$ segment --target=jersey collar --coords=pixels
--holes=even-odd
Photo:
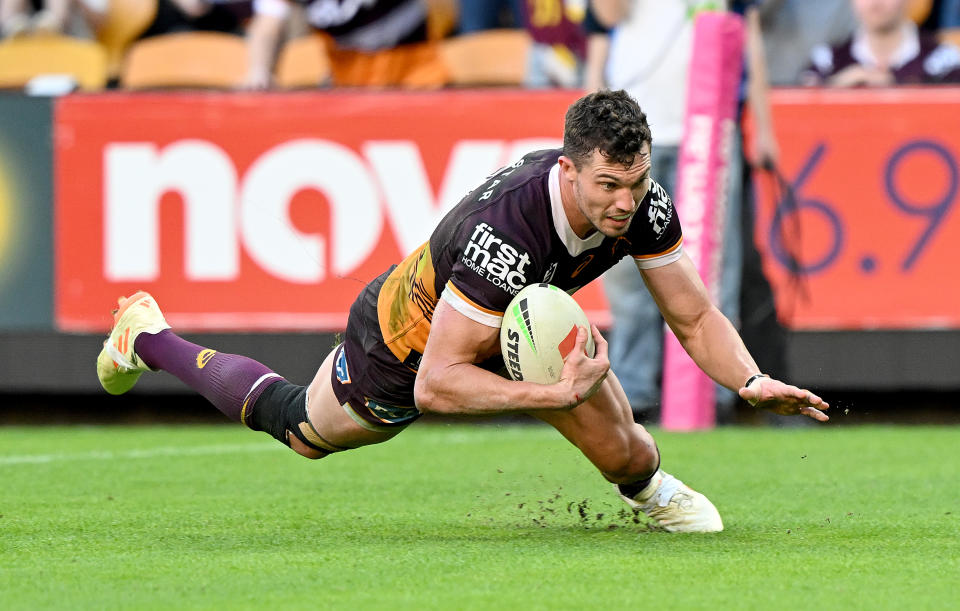
[[[902,41],[890,58],[890,69],[895,70],[900,68],[918,56],[920,52],[920,46],[918,28],[913,22],[908,22],[903,25],[903,36]],[[851,49],[851,54],[858,63],[868,66],[878,66],[878,61],[869,46],[866,34],[862,28],[855,33]]]
[[[563,207],[560,186],[560,164],[555,164],[550,171],[548,180],[551,210],[555,229],[560,240],[564,245],[570,256],[574,257],[590,249],[597,247],[602,243],[604,236],[601,232],[595,231],[586,238],[581,238],[575,233],[570,224]]]

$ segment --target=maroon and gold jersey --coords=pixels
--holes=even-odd
[[[362,349],[368,352],[380,347],[377,361],[390,361],[382,347],[386,348],[395,363],[410,371],[409,402],[399,405],[412,405],[412,382],[429,335],[432,316],[439,298],[473,321],[496,328],[512,297],[525,286],[545,281],[571,293],[593,280],[625,256],[634,256],[640,267],[652,268],[675,261],[681,257],[682,232],[669,195],[653,180],[625,236],[610,238],[596,231],[585,239],[577,236],[570,226],[561,203],[559,165],[560,149],[532,152],[517,162],[496,172],[445,215],[427,242],[367,288],[353,308],[362,311],[365,327],[370,331],[375,319],[379,332],[375,343],[368,337]],[[376,314],[370,311],[376,291]]]

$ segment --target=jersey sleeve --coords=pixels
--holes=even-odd
[[[938,83],[955,83],[960,82],[960,48],[948,43],[942,43],[937,45],[924,61],[924,68],[928,75],[930,81]]]
[[[255,15],[264,15],[274,17],[280,19],[286,19],[290,14],[292,10],[290,4],[287,0],[254,0],[252,6]]]
[[[441,298],[463,315],[486,326],[499,327],[505,310],[518,291],[535,280],[534,253],[529,245],[534,242],[517,235],[517,231],[509,232],[509,219],[497,220],[486,215],[478,215],[463,223],[454,240],[452,251],[454,258],[450,275],[441,293]]]
[[[825,43],[821,43],[816,45],[811,49],[807,66],[803,69],[797,79],[800,84],[809,86],[822,84],[829,77],[836,72],[834,62],[834,49],[829,45]]]
[[[651,189],[643,201],[631,226],[631,254],[641,269],[651,269],[677,261],[682,255],[682,243],[683,239],[681,226],[670,196],[659,183],[651,180]]]

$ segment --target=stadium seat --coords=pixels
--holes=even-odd
[[[33,36],[13,38],[0,42],[0,88],[21,88],[36,77],[44,75],[67,75],[73,78],[81,89],[89,91],[101,90],[107,83],[107,57],[104,49],[98,42],[57,35],[37,35]]]
[[[134,43],[129,50],[121,72],[120,85],[127,89],[174,88],[199,88],[230,89],[240,85],[246,73],[247,65],[247,52],[244,40],[241,36],[215,32],[201,32],[197,31],[162,35],[148,38]]]
[[[918,25],[924,23],[929,16],[933,7],[933,0],[908,0],[907,5],[907,13],[910,19]]]
[[[451,86],[470,86],[493,85],[514,86],[523,84],[531,39],[524,30],[500,29],[467,34],[441,41],[441,54],[449,70]]]
[[[325,43],[321,34],[309,34],[289,41],[281,48],[275,72],[275,81],[278,87],[286,89],[319,87],[330,79],[330,63]]]
[[[960,48],[960,27],[956,27],[954,28],[943,28],[938,31],[938,37],[941,42],[952,44]]]
[[[112,78],[119,77],[124,56],[130,44],[145,31],[155,19],[157,11],[157,0],[109,0],[105,19],[98,28],[96,34],[97,39],[106,49],[107,55],[108,75]]]

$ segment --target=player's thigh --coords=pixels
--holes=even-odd
[[[634,422],[629,402],[616,376],[611,371],[595,395],[572,410],[557,410],[530,412],[534,416],[550,424],[579,449],[599,470],[612,479],[623,479],[628,481],[636,475],[643,475],[656,466],[657,458],[656,443],[644,427]]]
[[[611,371],[596,393],[588,400],[571,410],[552,410],[529,412],[534,416],[552,425],[571,442],[582,449],[591,447],[622,443],[625,438],[633,433],[634,424],[629,404],[620,384]]]
[[[373,431],[361,426],[347,413],[334,393],[331,380],[332,371],[336,349],[334,349],[322,363],[308,389],[309,411],[310,420],[319,435],[331,444],[346,448],[353,448],[383,442],[395,436],[401,429],[387,432]]]

